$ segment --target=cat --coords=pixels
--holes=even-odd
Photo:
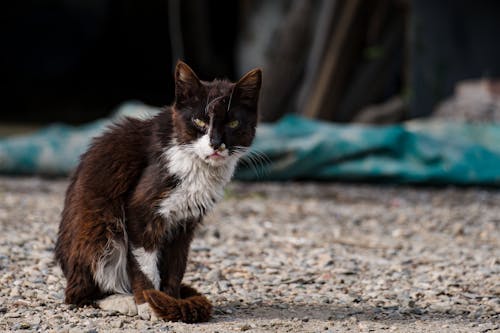
[[[126,118],[112,125],[100,136],[94,139],[75,170],[67,190],[55,250],[57,260],[67,281],[64,302],[80,306],[89,304],[131,315],[137,314],[144,319],[162,319],[171,321],[198,322],[208,321],[213,307],[208,299],[193,288],[181,283],[185,272],[189,249],[193,234],[205,215],[223,195],[223,188],[231,179],[238,160],[248,151],[256,133],[258,104],[262,78],[261,69],[255,69],[247,73],[236,84],[227,80],[201,81],[188,65],[179,60],[175,69],[175,102],[152,118],[145,120]]]

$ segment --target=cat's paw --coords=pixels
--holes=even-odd
[[[133,295],[112,295],[97,302],[97,305],[103,310],[107,311],[118,312],[125,315],[132,316],[137,315],[138,311]]]
[[[201,296],[201,293],[199,292],[193,287],[186,284],[182,284],[180,290],[180,296],[183,300],[184,299],[195,296]]]
[[[144,303],[137,306],[137,308],[139,317],[145,320],[157,321],[158,319],[154,311],[148,303]]]

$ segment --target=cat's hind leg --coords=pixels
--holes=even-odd
[[[128,295],[116,294],[107,297],[96,302],[97,306],[103,310],[111,312],[117,312],[126,315],[130,316],[134,316],[138,314],[138,309],[134,299],[134,295]]]
[[[130,293],[130,284],[127,271],[127,249],[124,240],[108,240],[105,246],[100,248],[96,245],[91,246],[83,246],[79,243],[75,244],[71,252],[73,255],[69,259],[66,266],[68,268],[66,272],[67,284],[65,292],[65,302],[71,304],[75,304],[79,306],[94,304],[98,300],[107,295],[115,293],[122,294],[126,294]]]
[[[65,303],[70,304],[74,304],[80,306],[93,304],[95,300],[101,298],[102,294],[99,287],[95,283],[90,270],[88,267],[77,265],[72,265],[67,275],[67,283],[65,291]]]

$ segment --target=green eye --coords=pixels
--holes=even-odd
[[[232,128],[233,129],[239,126],[239,122],[238,120],[234,120],[232,121],[231,121],[227,124],[229,128]]]
[[[197,118],[193,119],[194,124],[199,127],[202,128],[206,128],[207,126],[207,124],[203,121],[200,119]]]

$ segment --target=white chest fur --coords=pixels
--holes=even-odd
[[[215,203],[223,197],[224,187],[230,180],[233,174],[237,161],[236,157],[233,158],[229,157],[226,163],[218,166],[214,166],[207,163],[190,150],[190,147],[182,147],[175,145],[166,150],[165,155],[169,172],[179,177],[180,183],[161,203],[158,211],[167,221],[167,223],[176,224],[180,223],[184,220],[192,218],[199,218],[212,209]]]

